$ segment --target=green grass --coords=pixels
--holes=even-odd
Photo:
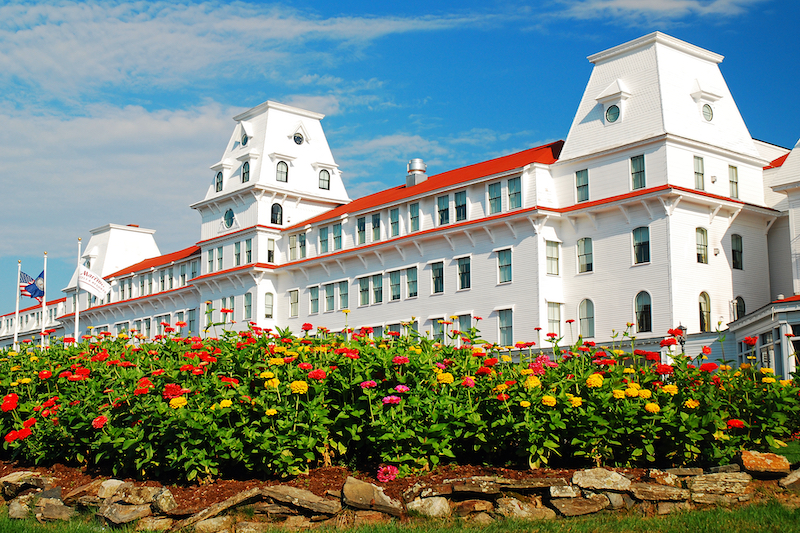
[[[800,532],[800,510],[790,510],[775,500],[731,510],[717,509],[694,511],[661,517],[643,517],[632,515],[605,513],[583,517],[540,522],[501,520],[487,526],[476,526],[460,521],[431,521],[406,525],[394,522],[386,525],[371,525],[351,529],[349,533],[451,533],[455,531],[489,533],[670,533],[750,533],[783,533]],[[0,516],[0,533],[90,533],[111,532],[112,528],[83,515],[69,523],[39,524],[32,520],[22,521],[9,519],[4,510]],[[133,531],[133,527],[113,528],[114,533],[129,533]]]

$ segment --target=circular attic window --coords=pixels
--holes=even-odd
[[[606,119],[609,123],[613,123],[617,121],[619,117],[620,113],[620,108],[616,105],[610,105],[606,111]]]

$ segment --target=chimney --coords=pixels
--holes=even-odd
[[[411,187],[420,183],[421,183],[427,179],[426,169],[426,165],[421,158],[416,158],[409,161],[407,168],[408,174],[406,178],[406,187]]]

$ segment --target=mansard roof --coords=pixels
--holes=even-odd
[[[168,265],[172,262],[187,258],[193,255],[198,255],[201,251],[200,247],[194,245],[175,252],[147,259],[124,268],[105,277],[107,279],[133,274],[137,272],[148,270],[156,267]]]

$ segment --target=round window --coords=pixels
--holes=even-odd
[[[703,109],[702,107],[703,116],[705,120],[710,122],[713,118],[713,111],[712,107],[708,104],[704,104]]]
[[[234,220],[234,214],[232,210],[233,209],[228,209],[225,213],[223,218],[224,224],[226,228],[230,228],[233,224]]]
[[[300,145],[303,143],[304,139],[303,135],[300,133],[295,133],[293,137],[294,142],[298,145]]]
[[[606,120],[610,123],[616,122],[619,118],[620,110],[617,105],[611,105],[606,111]]]
[[[241,144],[242,146],[246,146],[248,142],[249,139],[247,133],[243,134],[241,140]]]

